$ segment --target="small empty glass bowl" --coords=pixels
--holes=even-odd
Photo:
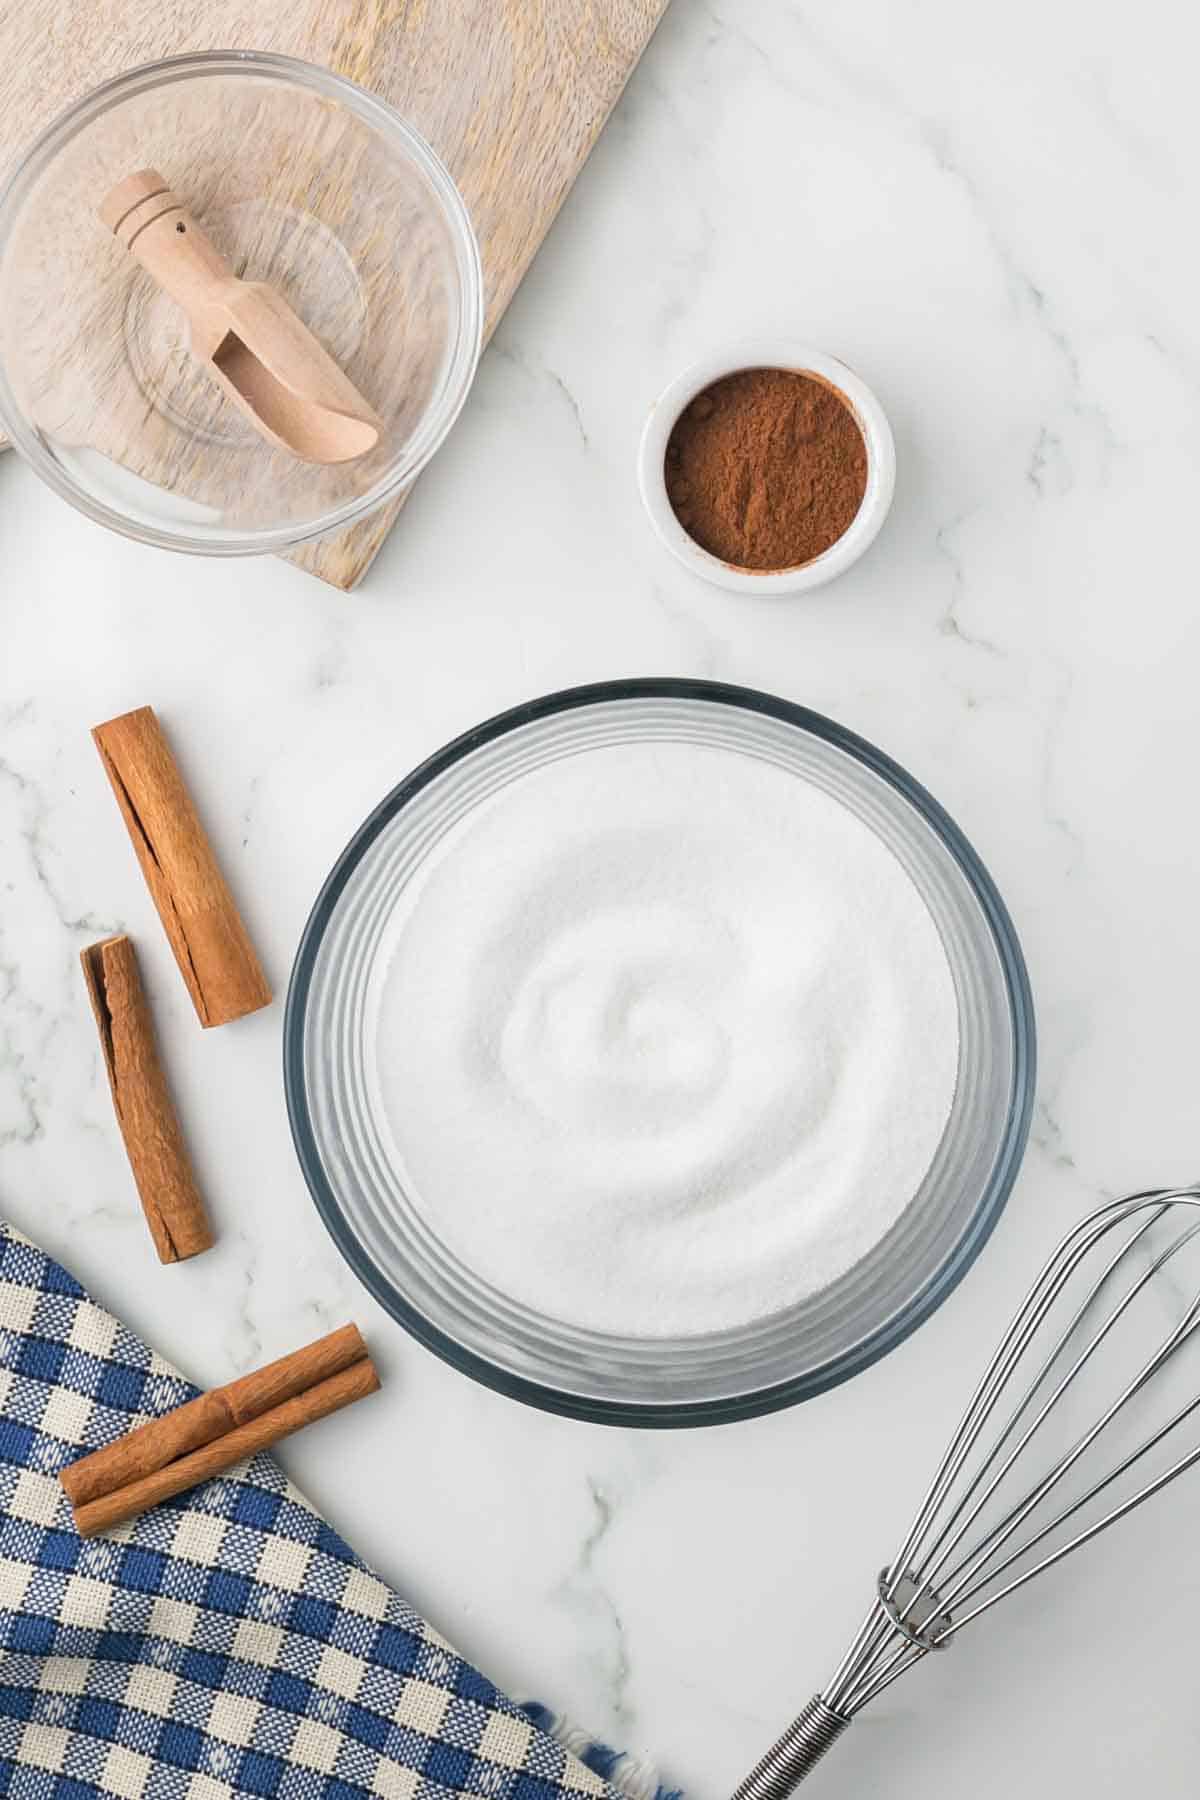
[[[483,310],[480,258],[464,203],[443,164],[392,108],[348,81],[295,59],[246,51],[172,58],[122,75],[77,103],[36,141],[0,192],[0,424],[47,484],[86,514],[127,535],[168,548],[223,555],[283,550],[348,525],[402,492],[441,444],[467,396],[480,352]],[[350,378],[384,424],[380,441],[366,454],[338,465],[303,461],[266,441],[190,354],[185,316],[99,218],[97,208],[117,183],[146,168],[159,171],[238,276],[274,287]]]
[[[661,1427],[709,1423],[761,1413],[803,1399],[852,1375],[896,1345],[941,1303],[979,1252],[1001,1210],[1016,1174],[1028,1134],[1035,1061],[1032,1005],[1022,955],[1005,908],[969,844],[933,799],[882,752],[821,716],[761,693],[706,682],[648,680],[576,688],[515,709],[472,730],[411,773],[364,823],[336,864],[306,926],[292,975],[285,1025],[285,1078],[290,1118],[300,1160],[318,1208],[345,1258],[380,1302],[423,1343],[474,1378],[531,1404],[592,1420]],[[510,784],[562,758],[581,767],[591,751],[621,744],[677,745],[760,759],[831,795],[870,827],[905,867],[941,933],[957,996],[960,1046],[957,1090],[942,1140],[917,1195],[885,1238],[839,1280],[785,1309],[733,1330],[653,1340],[607,1334],[542,1314],[484,1280],[441,1240],[408,1174],[389,1098],[395,1085],[379,1024],[407,888],[446,835]]]

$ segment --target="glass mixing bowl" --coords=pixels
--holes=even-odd
[[[441,161],[393,109],[345,79],[286,56],[224,51],[170,59],[126,73],[79,101],[37,140],[0,190],[0,424],[44,480],[85,514],[127,535],[172,549],[225,555],[284,550],[352,523],[403,491],[440,445],[466,398],[480,354],[483,308],[480,260],[465,205]],[[363,394],[385,425],[379,444],[363,457],[333,466],[305,462],[268,443],[190,356],[185,316],[97,216],[98,205],[118,182],[146,167],[158,170],[239,275],[277,288]]]
[[[396,787],[358,831],[334,867],[305,928],[292,976],[285,1025],[285,1079],[290,1118],[301,1165],[322,1217],[346,1259],[377,1299],[422,1342],[469,1375],[514,1397],[554,1411],[605,1422],[671,1426],[727,1421],[793,1403],[847,1378],[894,1347],[941,1303],[979,1252],[1007,1199],[1028,1135],[1035,1069],[1034,1019],[1024,961],[1004,904],[967,841],[930,795],[880,751],[818,714],[754,691],[697,681],[650,680],[600,684],[542,698],[483,724],[437,753]],[[766,760],[835,797],[870,827],[908,870],[941,934],[957,995],[960,1039],[957,1091],[942,1139],[919,1191],[888,1235],[844,1276],[808,1299],[735,1330],[673,1339],[615,1337],[539,1315],[481,1279],[437,1237],[409,1186],[386,1108],[375,1020],[389,962],[389,927],[408,883],[443,835],[497,791],[548,762],[631,741],[693,744]]]

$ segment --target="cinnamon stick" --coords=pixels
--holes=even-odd
[[[109,1530],[159,1503],[224,1472],[247,1457],[274,1444],[308,1424],[326,1416],[377,1390],[380,1384],[373,1363],[367,1357],[266,1412],[166,1466],[75,1509],[75,1524],[81,1536],[90,1537]]]
[[[142,707],[95,727],[92,733],[158,913],[203,1027],[227,1023],[268,1004],[271,991],[177,765],[152,708]]]
[[[367,1358],[367,1347],[357,1326],[352,1323],[259,1369],[201,1395],[70,1464],[59,1473],[60,1484],[76,1509],[157,1471]]]
[[[143,1209],[161,1263],[171,1263],[191,1257],[211,1247],[215,1239],[190,1162],[159,1055],[151,1014],[141,981],[134,946],[126,936],[111,937],[81,951],[81,964],[99,1034],[113,1105]]]

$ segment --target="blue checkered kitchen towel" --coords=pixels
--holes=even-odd
[[[80,1540],[55,1474],[63,1465],[191,1397],[196,1391],[89,1296],[62,1267],[0,1221],[0,1800],[223,1800],[233,1795],[279,1800],[446,1800],[462,1794],[504,1800],[611,1800],[648,1791],[599,1745],[576,1754],[490,1684],[352,1553],[265,1454],[101,1539]]]

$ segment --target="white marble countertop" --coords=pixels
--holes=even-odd
[[[483,364],[471,405],[359,593],[343,597],[281,564],[178,559],[110,537],[56,500],[12,455],[0,460],[0,1206],[195,1377],[214,1383],[355,1315],[379,1350],[385,1395],[286,1447],[287,1467],[359,1548],[500,1682],[563,1708],[611,1740],[649,1750],[692,1797],[719,1800],[829,1671],[931,1469],[973,1372],[1060,1229],[1104,1195],[1197,1173],[1194,1013],[1200,975],[1194,716],[1200,640],[1191,537],[1200,465],[1193,45],[1169,5],[1066,4],[736,7],[677,0]],[[306,912],[332,859],[366,811],[417,759],[472,722],[540,691],[625,674],[703,675],[763,686],[827,712],[879,743],[932,788],[975,841],[1009,902],[1027,952],[1039,1011],[1042,1074],[1034,1140],[1006,1215],[983,1258],[941,1312],[901,1349],[852,1384],[794,1411],[713,1432],[638,1434],[543,1417],[474,1386],[414,1345],[361,1292],[317,1221],[291,1152],[280,1079],[281,1004],[225,1032],[198,1032],[87,737],[93,722],[149,700],[166,720],[280,994]],[[822,1768],[813,1795],[1122,1794],[1138,1779],[1159,1800],[1195,1795],[1200,1753],[1194,1643],[1200,1555],[1193,1479],[890,1690]],[[784,332],[842,354],[873,383],[893,418],[901,460],[895,512],[863,564],[816,596],[766,604],[697,585],[660,552],[638,508],[633,451],[646,404],[692,355],[758,330]],[[184,1119],[223,1236],[212,1255],[167,1271],[155,1263],[116,1134],[76,962],[80,946],[117,927],[137,933]]]

